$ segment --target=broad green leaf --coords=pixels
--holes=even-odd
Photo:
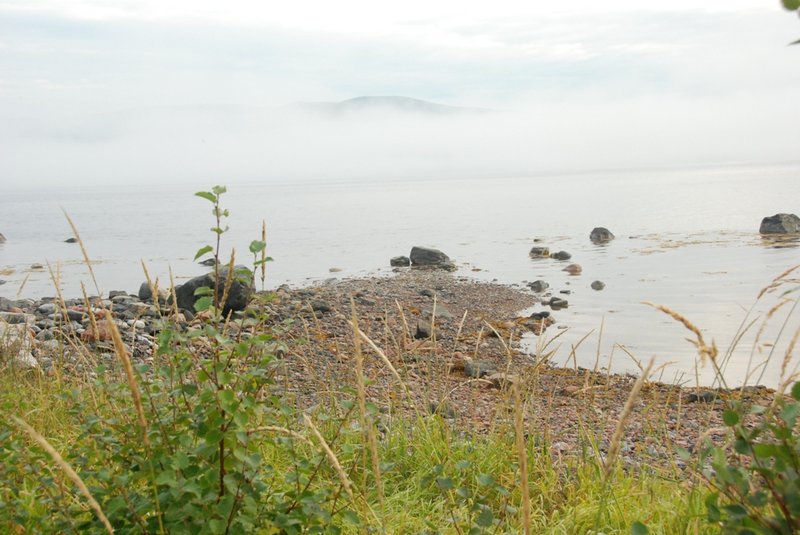
[[[492,511],[488,507],[484,507],[481,511],[477,516],[475,520],[476,524],[481,527],[487,528],[493,526],[494,517]]]
[[[226,192],[227,192],[227,190],[225,186],[224,186],[217,185],[212,188],[212,192],[217,195],[220,195]]]
[[[199,191],[201,192],[196,192],[195,195],[196,196],[206,199],[213,203],[217,201],[217,198],[213,193],[204,191]]]
[[[436,481],[437,486],[442,490],[447,490],[454,489],[455,485],[452,479],[447,477],[443,477],[441,478],[437,478]]]
[[[208,296],[204,296],[197,300],[194,304],[195,311],[200,312],[206,311],[213,306],[213,298]]]
[[[206,296],[213,295],[213,290],[209,287],[204,286],[198,288],[194,291],[194,295],[197,296]]]
[[[477,476],[477,481],[480,486],[489,486],[495,483],[495,478],[488,474],[482,473]]]
[[[260,252],[266,248],[266,243],[263,241],[258,240],[254,240],[250,243],[249,248],[250,252],[254,254]]]
[[[730,409],[723,412],[723,421],[725,425],[731,427],[739,423],[740,419],[739,414],[735,411]]]
[[[356,513],[350,510],[346,510],[341,513],[344,520],[348,523],[357,526],[361,525],[360,519]]]
[[[782,0],[783,5],[787,10],[794,11],[800,9],[800,0]]]
[[[649,531],[648,527],[642,523],[636,520],[631,526],[631,535],[648,535]]]
[[[196,260],[206,254],[212,251],[213,251],[213,249],[210,245],[206,245],[198,250],[195,255],[194,260]]]
[[[458,470],[462,471],[468,469],[471,465],[470,461],[468,460],[460,460],[455,465]]]
[[[791,392],[791,396],[796,400],[800,401],[800,380],[793,385]]]
[[[782,410],[780,416],[782,420],[786,423],[787,427],[793,428],[797,419],[800,414],[800,403],[788,403]]]

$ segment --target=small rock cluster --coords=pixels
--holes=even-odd
[[[457,269],[455,263],[450,259],[448,255],[437,249],[419,246],[413,246],[409,256],[398,256],[390,259],[390,265],[393,267],[409,267],[417,269],[440,270],[453,272]]]
[[[160,288],[155,299],[150,284],[143,282],[136,296],[123,291],[110,291],[107,297],[65,300],[62,304],[54,296],[35,300],[27,299],[11,300],[0,296],[0,357],[6,356],[11,364],[21,368],[42,368],[46,373],[56,358],[73,367],[82,367],[82,360],[78,348],[80,344],[87,344],[98,352],[102,358],[114,359],[112,339],[113,328],[108,321],[113,321],[122,336],[129,354],[135,359],[145,359],[151,355],[155,336],[160,328],[162,314],[173,309],[171,292]],[[174,289],[180,313],[173,319],[184,329],[194,318],[194,304],[202,296],[194,294],[199,287],[212,287],[215,274],[209,273],[192,279]],[[240,275],[232,276],[227,292],[223,313],[243,310],[255,291],[251,274],[244,277]],[[228,275],[228,268],[220,268],[218,292],[223,295]],[[111,311],[112,319],[107,318],[106,311]]]

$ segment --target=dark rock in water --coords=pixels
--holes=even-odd
[[[129,294],[125,291],[117,290],[111,290],[113,291],[109,291],[108,297],[109,299],[113,299],[116,297],[127,297],[128,295]]]
[[[441,269],[449,271],[453,271],[456,269],[455,265],[445,253],[436,249],[414,246],[410,253],[410,261],[412,266],[426,268]]]
[[[77,238],[73,237],[71,237],[64,240],[64,243],[76,243],[78,242]]]
[[[560,294],[569,295],[571,294],[571,290],[566,289],[558,291]]]
[[[246,266],[235,266],[231,286],[228,291],[227,299],[223,305],[223,314],[227,314],[231,311],[239,311],[245,308],[255,291],[254,281],[252,272]],[[194,310],[194,304],[201,297],[194,294],[197,289],[203,287],[214,289],[214,272],[193,278],[175,289],[178,307],[183,309]],[[219,276],[216,282],[217,293],[223,295],[228,274],[228,267],[219,269]]]
[[[569,307],[568,306],[568,301],[561,298],[554,297],[547,303],[553,310],[557,310]]]
[[[411,261],[409,257],[405,256],[398,256],[390,259],[390,266],[395,267],[407,267],[411,265]]]
[[[429,321],[418,319],[415,335],[414,335],[416,339],[426,339],[432,337],[432,327]]]
[[[759,232],[762,234],[795,234],[800,233],[800,218],[794,214],[779,213],[770,217],[763,218],[761,223]]]
[[[551,255],[552,258],[559,260],[569,260],[572,256],[571,254],[565,251],[559,251]]]
[[[550,285],[546,281],[542,280],[537,280],[527,284],[528,286],[533,292],[537,293],[541,293],[548,289]]]
[[[594,243],[607,243],[615,238],[614,234],[605,227],[596,227],[591,231],[590,236],[590,240]]]
[[[44,266],[41,264],[39,263],[35,263],[31,265],[31,269],[36,270],[40,270],[44,269]]]
[[[549,318],[551,314],[550,313],[549,311],[538,311],[540,312],[535,312],[530,315],[529,317],[535,320],[540,320],[544,319]]]
[[[207,267],[211,267],[215,266],[216,262],[215,258],[209,258],[198,263]]]
[[[578,264],[569,264],[569,265],[565,267],[562,271],[566,271],[569,275],[578,275],[582,273],[582,267]]]
[[[5,237],[1,232],[0,234],[0,243],[5,243],[7,241]]]
[[[536,246],[531,248],[528,255],[532,258],[546,258],[550,256],[549,248]]]
[[[604,282],[598,280],[594,280],[590,285],[593,290],[599,291],[603,290],[606,286]]]
[[[479,378],[489,375],[497,371],[497,366],[493,361],[479,360],[467,360],[464,364],[464,372],[468,377]]]
[[[0,279],[0,285],[3,285],[7,283],[7,281]]]

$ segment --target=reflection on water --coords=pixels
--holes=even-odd
[[[763,246],[766,247],[779,249],[786,248],[795,248],[800,247],[800,236],[786,235],[761,235],[761,241]]]
[[[267,222],[268,254],[276,260],[267,266],[268,286],[300,285],[333,277],[390,276],[389,258],[407,254],[414,244],[443,249],[458,264],[460,276],[520,286],[536,280],[548,281],[550,295],[568,300],[568,307],[552,312],[556,323],[544,336],[568,330],[554,342],[557,363],[638,372],[636,361],[676,362],[662,371],[664,380],[711,382],[710,368],[695,368],[695,350],[686,340],[688,332],[668,317],[641,303],[648,300],[684,313],[724,350],[732,343],[741,324],[757,319],[731,356],[728,371],[732,384],[744,380],[748,361],[782,354],[787,334],[797,329],[800,313],[791,319],[784,330],[784,341],[775,346],[780,315],[756,338],[761,319],[780,298],[769,293],[753,308],[758,293],[774,277],[800,261],[797,249],[800,240],[759,236],[759,223],[764,216],[788,210],[786,200],[800,198],[800,166],[614,173],[490,180],[244,185],[230,184],[222,203],[231,210],[230,232],[223,237],[225,251],[235,247],[244,261],[249,241],[260,238],[262,218]],[[118,189],[4,194],[0,199],[3,233],[8,241],[0,246],[0,296],[14,297],[22,285],[25,298],[55,294],[48,270],[31,270],[33,263],[49,264],[58,272],[65,296],[80,296],[80,281],[91,281],[77,245],[62,242],[72,234],[60,208],[64,207],[79,228],[102,291],[136,290],[144,278],[139,260],[144,261],[153,277],[168,280],[170,266],[179,282],[205,270],[191,260],[196,250],[212,240],[208,204],[192,196],[194,189],[177,188],[154,192]],[[571,253],[571,260],[532,259],[527,255],[534,244]],[[598,245],[589,241],[590,230],[603,225],[617,236],[613,241]],[[770,363],[761,382],[774,384],[780,372],[780,364]],[[562,270],[569,264],[581,265],[581,274],[572,275]],[[591,289],[593,281],[602,281],[604,290]],[[570,349],[581,342],[573,359]]]

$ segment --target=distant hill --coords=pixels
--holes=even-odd
[[[444,115],[467,114],[486,113],[492,111],[488,109],[451,106],[439,104],[419,99],[401,96],[361,96],[338,102],[304,102],[293,105],[305,110],[331,114],[346,114],[377,111],[390,111],[404,113],[412,113],[430,115]]]

